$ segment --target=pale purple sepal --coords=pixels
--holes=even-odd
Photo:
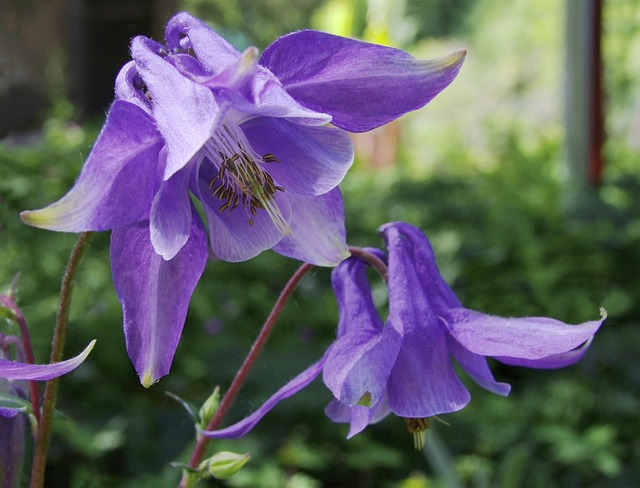
[[[274,251],[282,255],[319,266],[334,266],[349,256],[346,240],[346,232],[344,220],[344,206],[339,187],[327,193],[316,197],[307,198],[289,195],[289,203],[292,209],[290,221],[291,233],[283,238],[273,247]]]
[[[247,433],[271,410],[282,400],[290,397],[301,390],[312,382],[320,373],[324,364],[324,359],[321,359],[302,372],[281,388],[273,395],[256,411],[241,421],[228,427],[213,431],[201,431],[200,433],[205,436],[215,438],[237,438],[241,437]]]
[[[205,267],[208,255],[205,230],[199,218],[194,215],[191,226],[191,235],[177,255],[168,261],[156,253],[150,240],[148,223],[144,222],[135,225],[113,230],[111,240],[111,256],[113,279],[116,290],[123,307],[124,328],[127,350],[142,383],[146,388],[168,373],[181,335],[192,293]]]
[[[89,344],[80,354],[70,359],[56,363],[46,364],[30,364],[4,359],[0,359],[0,377],[12,380],[28,380],[47,381],[63,375],[77,368],[87,357],[93,348],[96,341],[92,340]]]
[[[493,357],[502,363],[514,366],[519,366],[540,369],[554,369],[566,367],[574,364],[581,360],[586,353],[593,341],[593,336],[582,345],[568,352],[556,354],[538,359],[528,359],[498,356]]]
[[[136,105],[123,101],[115,101],[110,109],[105,125],[92,150],[74,187],[60,200],[40,210],[21,212],[21,218],[25,223],[50,230],[73,232],[96,231],[105,230],[130,224],[146,217],[150,208],[157,174],[156,170],[159,153],[163,143],[152,119]]]
[[[368,43],[312,30],[305,30],[283,36],[266,48],[259,63],[272,71],[291,95],[298,101],[313,110],[333,115],[332,123],[351,132],[367,131],[396,119],[405,113],[422,107],[448,86],[458,73],[466,54],[463,49],[440,59],[423,61],[416,59],[402,50]]]
[[[579,325],[569,325],[554,319],[543,317],[505,318],[485,314],[467,309],[459,308],[451,310],[445,322],[453,337],[463,346],[474,353],[486,356],[502,356],[535,360],[558,354],[565,353],[583,344],[593,336],[604,320],[586,322]]]

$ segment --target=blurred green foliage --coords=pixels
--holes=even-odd
[[[217,450],[251,451],[252,460],[236,477],[206,486],[315,488],[324,487],[438,488],[635,486],[640,474],[640,362],[640,177],[637,166],[639,133],[628,129],[638,110],[637,67],[629,53],[638,51],[640,7],[630,0],[607,1],[605,49],[609,98],[606,184],[594,190],[595,205],[570,216],[565,210],[561,108],[562,10],[558,1],[457,1],[446,11],[447,1],[407,1],[398,21],[415,25],[405,47],[418,57],[437,56],[464,46],[470,55],[458,79],[428,107],[397,122],[399,141],[396,164],[376,168],[366,156],[366,146],[389,139],[385,133],[359,138],[357,146],[365,148],[343,185],[351,245],[382,246],[375,229],[389,220],[405,220],[422,228],[432,240],[443,274],[467,307],[502,315],[549,315],[571,323],[596,319],[599,305],[607,308],[610,318],[581,364],[561,371],[534,371],[493,364],[496,377],[514,385],[509,399],[487,393],[465,379],[474,399],[465,410],[444,417],[450,426],[434,423],[424,452],[416,452],[401,420],[391,417],[346,442],[347,427],[331,424],[321,412],[331,397],[320,381],[277,407],[246,439],[214,442]],[[74,374],[62,379],[60,407],[68,419],[58,422],[49,465],[50,486],[143,488],[175,486],[179,475],[168,463],[187,460],[194,438],[193,425],[181,405],[165,394],[165,390],[200,405],[217,383],[225,389],[280,290],[298,264],[269,251],[245,264],[211,262],[195,292],[171,375],[147,391],[140,386],[125,351],[121,327],[121,311],[112,287],[108,258],[108,232],[96,236],[78,278],[66,355],[75,354],[94,337],[99,340],[88,361]],[[61,272],[76,237],[29,228],[19,222],[19,210],[42,207],[63,195],[73,183],[103,121],[75,124],[71,106],[59,99],[41,133],[0,143],[0,285],[21,272],[19,301],[29,321],[38,360],[47,361]],[[294,375],[321,355],[334,336],[337,313],[329,282],[330,270],[318,269],[306,277],[286,309],[271,340],[227,421],[242,418]],[[249,1],[183,0],[186,7],[214,23],[241,48],[252,42],[262,47],[282,33],[339,18],[337,0]],[[358,35],[377,36],[367,28],[367,1],[355,2],[344,28]],[[388,41],[393,41],[393,25],[381,26]]]

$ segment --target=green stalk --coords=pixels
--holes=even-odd
[[[68,323],[73,287],[80,263],[87,249],[92,236],[92,232],[85,232],[80,235],[72,251],[63,277],[50,358],[50,363],[58,362],[62,359]],[[36,436],[31,477],[30,488],[43,488],[44,484],[46,463],[52,432],[53,417],[57,396],[59,377],[46,383],[44,398],[41,417]]]

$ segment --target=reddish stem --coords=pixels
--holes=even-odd
[[[349,246],[349,250],[352,256],[356,256],[362,259],[375,269],[376,269],[386,283],[388,280],[388,268],[386,264],[378,257],[374,254],[367,251],[365,249],[353,246]]]
[[[242,365],[236,374],[228,390],[222,399],[218,409],[205,430],[215,430],[221,423],[228,412],[254,364],[266,344],[275,325],[286,303],[303,277],[314,265],[305,262],[291,277],[281,292],[271,312],[265,322]],[[199,435],[189,463],[190,467],[197,468],[202,461],[211,438]],[[189,486],[185,475],[178,486],[184,488]]]

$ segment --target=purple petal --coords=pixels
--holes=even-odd
[[[408,266],[416,269],[412,274],[416,279],[414,285],[416,290],[421,288],[434,313],[439,316],[445,316],[451,308],[461,307],[460,302],[443,278],[437,266],[434,252],[428,239],[422,231],[412,225],[401,222],[395,222],[382,225],[379,230],[385,240],[390,253],[405,257],[409,262]]]
[[[367,331],[354,331],[336,340],[328,352],[326,363],[323,372],[323,381],[337,399],[350,406],[363,405],[369,407],[377,403],[384,394],[391,371],[402,344],[402,336],[392,327],[388,326],[379,334],[373,334]]]
[[[349,439],[361,432],[369,425],[378,422],[387,416],[391,411],[385,397],[377,405],[372,408],[357,406],[348,406],[334,399],[329,404],[325,409],[325,413],[330,420],[337,423],[350,423],[350,428],[347,437]]]
[[[124,101],[116,101],[111,107],[105,125],[92,150],[74,187],[60,200],[40,210],[22,212],[21,217],[25,223],[38,227],[60,231],[75,232],[107,230],[129,224],[147,218],[152,199],[158,164],[158,155],[163,143],[152,119],[139,107]]]
[[[219,109],[212,93],[208,88],[192,81],[183,75],[169,62],[160,55],[164,48],[149,39],[139,36],[132,41],[131,51],[140,75],[148,87],[152,102],[153,114],[159,130],[166,141],[168,153],[164,179],[167,179],[187,164],[203,146],[215,129]]]
[[[539,369],[554,369],[566,367],[574,364],[581,360],[589,348],[593,340],[593,336],[580,347],[564,353],[556,354],[539,359],[525,359],[499,356],[494,358],[503,363],[514,366],[520,366]]]
[[[369,407],[378,403],[383,396],[389,376],[402,342],[402,335],[391,326],[383,327],[371,295],[371,291],[367,278],[366,263],[358,258],[350,258],[333,270],[332,279],[340,313],[339,336],[328,351],[323,376],[324,382],[338,400],[350,406],[363,405]]]
[[[26,411],[26,407],[20,407],[16,408],[6,407],[0,406],[0,417],[9,418],[15,417],[17,415],[22,412]]]
[[[151,117],[152,113],[151,103],[144,92],[144,83],[138,72],[134,61],[128,61],[121,69],[117,76],[115,84],[115,96],[117,100],[123,100],[138,106]]]
[[[400,416],[415,418],[425,417],[460,410],[469,402],[470,396],[453,369],[446,341],[446,330],[432,307],[430,301],[434,290],[422,288],[427,263],[423,262],[423,257],[413,245],[414,243],[394,227],[389,227],[383,232],[388,244],[388,258],[389,322],[404,334],[403,343],[390,376],[388,386],[389,404],[393,412]]]
[[[439,59],[423,61],[414,58],[402,50],[376,45],[315,31],[307,30],[289,34],[277,40],[266,49],[259,63],[272,71],[291,95],[302,104],[318,112],[327,113],[333,116],[333,124],[352,132],[367,131],[396,119],[405,113],[422,107],[450,84],[457,74],[465,57],[465,51],[461,50]]]
[[[238,438],[243,436],[253,429],[261,419],[281,401],[292,396],[310,384],[320,373],[324,363],[324,359],[321,359],[302,372],[281,388],[272,396],[256,411],[241,421],[223,429],[212,431],[201,431],[200,433],[205,436],[215,438]]]
[[[265,164],[265,169],[289,192],[303,196],[314,196],[324,194],[336,187],[343,179],[346,173],[353,163],[354,153],[352,141],[347,133],[337,128],[323,126],[319,127],[301,125],[282,119],[260,117],[252,119],[241,126],[253,149],[259,154],[271,153],[281,162]]]
[[[355,331],[364,330],[373,333],[381,333],[384,327],[374,303],[367,275],[367,267],[365,262],[355,257],[351,257],[343,262],[332,271],[331,279],[338,306],[339,316],[339,321],[337,334],[338,338]]]
[[[470,402],[470,395],[457,376],[452,366],[441,326],[434,319],[426,320],[422,319],[419,329],[406,334],[389,379],[387,392],[390,408],[397,416],[412,418],[424,418],[436,415],[460,410]]]
[[[92,340],[82,353],[70,359],[56,363],[48,364],[31,364],[18,362],[4,359],[0,359],[0,377],[12,380],[30,380],[47,381],[65,374],[77,368],[87,357],[93,348],[96,341]]]
[[[290,227],[292,231],[273,247],[274,251],[282,255],[320,266],[334,266],[349,256],[346,241],[346,234],[342,196],[339,189],[335,189],[321,196],[308,198],[289,195],[291,210]]]
[[[505,318],[488,315],[462,308],[451,309],[446,321],[450,332],[461,345],[474,353],[486,356],[503,356],[526,359],[538,359],[570,351],[581,345],[591,338],[602,324],[603,320],[587,322],[579,325],[569,325],[557,320],[543,317]]]
[[[154,199],[150,215],[150,230],[151,241],[156,253],[161,255],[166,260],[170,260],[177,254],[187,241],[191,233],[192,208],[189,192],[189,173],[186,169],[175,174],[170,178],[162,183]]]
[[[155,252],[150,240],[150,234],[147,222],[114,230],[111,239],[111,257],[113,278],[116,291],[123,307],[123,319],[127,350],[143,385],[148,387],[169,372],[173,357],[178,344],[192,293],[205,267],[208,255],[205,231],[198,215],[193,214],[190,238],[174,258],[167,261]]]
[[[507,396],[512,388],[509,384],[495,381],[494,377],[489,368],[486,357],[475,354],[467,350],[449,335],[447,338],[447,343],[449,351],[464,370],[476,383],[487,390],[502,396]]]
[[[240,54],[234,47],[208,27],[205,23],[185,12],[177,14],[169,20],[166,27],[165,36],[168,47],[173,50],[187,50],[191,48],[198,59],[214,74],[219,72],[236,61]]]
[[[215,188],[209,188],[209,183],[214,175],[213,166],[206,159],[200,167],[197,189],[207,220],[212,250],[216,256],[225,261],[232,262],[238,262],[250,259],[264,251],[271,248],[283,238],[283,231],[276,226],[266,211],[258,208],[257,215],[251,215],[248,208],[243,209],[241,205],[231,210],[219,210],[226,200],[221,200],[212,195]],[[291,210],[287,195],[277,191],[273,200],[280,210],[283,222],[290,222]]]

